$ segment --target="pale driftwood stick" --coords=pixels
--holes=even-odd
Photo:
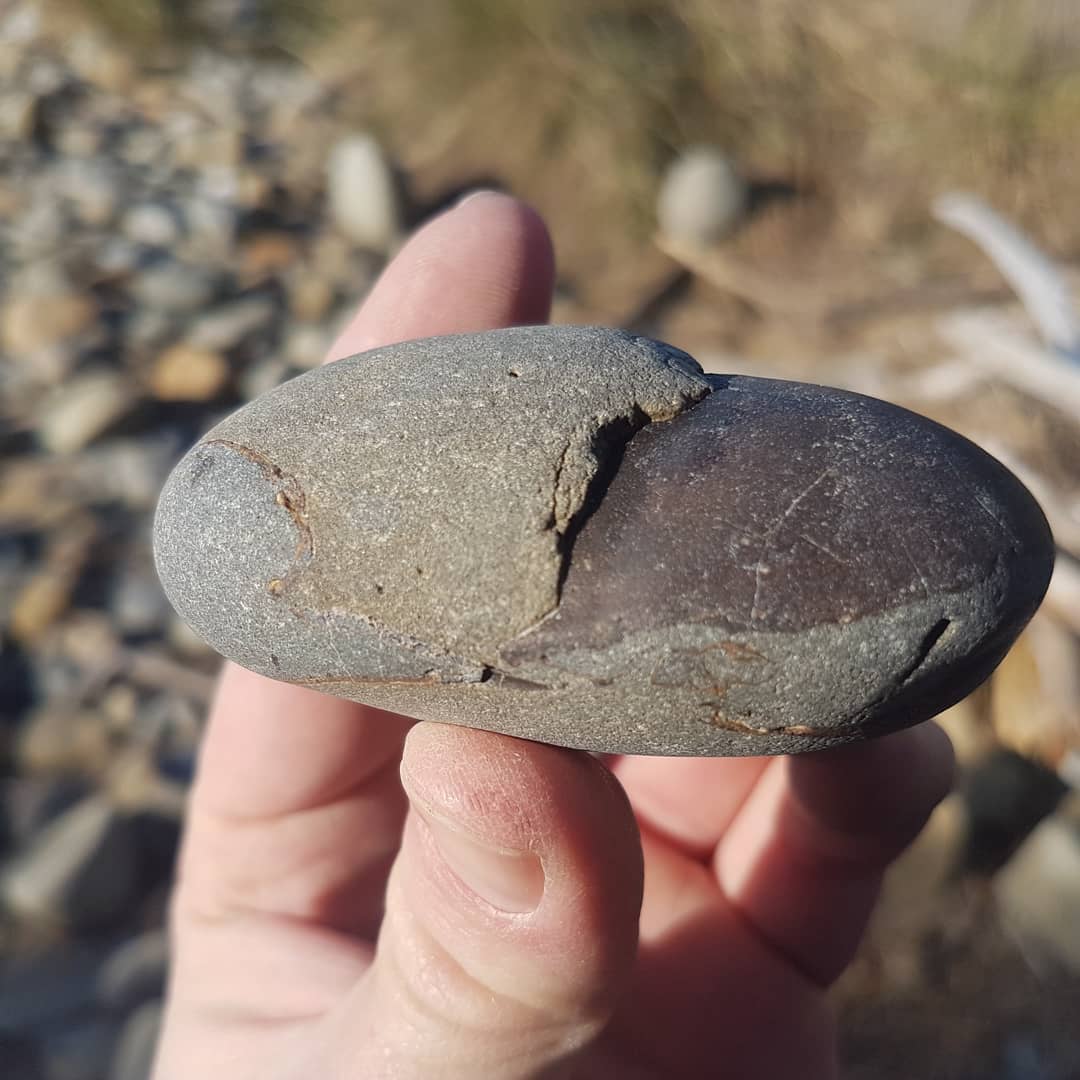
[[[942,337],[961,352],[965,358],[984,372],[1058,410],[1071,414],[1080,419],[1080,369],[1058,360],[1040,345],[1017,330],[1011,322],[996,312],[982,311],[964,311],[951,314],[939,320],[938,328]]]
[[[1047,343],[1066,351],[1074,351],[1080,341],[1080,322],[1073,301],[1072,290],[1062,268],[1037,247],[1029,237],[975,196],[960,192],[943,195],[934,203],[933,212],[938,219],[972,239],[994,263],[1021,300],[1029,316]]]
[[[786,318],[814,323],[847,324],[965,304],[1003,302],[1013,295],[1004,288],[969,281],[932,283],[911,288],[898,288],[885,292],[869,283],[864,275],[846,275],[843,280],[812,284],[760,270],[740,260],[728,250],[718,247],[694,246],[657,233],[653,240],[660,251],[692,273],[760,310]]]
[[[830,297],[819,287],[778,278],[739,261],[727,250],[683,243],[658,233],[653,239],[659,250],[687,269],[720,289],[746,301],[758,309],[789,318],[820,322],[825,319],[832,305]]]
[[[880,318],[927,314],[938,310],[955,308],[959,306],[987,305],[1011,301],[1013,294],[1004,287],[995,287],[972,281],[942,281],[859,298],[838,299],[827,312],[827,320],[834,325],[840,325],[867,322]]]
[[[985,374],[976,369],[963,357],[932,365],[926,369],[890,378],[886,384],[891,388],[890,398],[894,399],[919,400],[931,403],[948,403],[969,394],[979,385],[985,383]]]

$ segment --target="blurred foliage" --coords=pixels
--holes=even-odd
[[[144,48],[169,53],[176,49],[211,42],[217,46],[240,51],[258,51],[264,48],[297,47],[327,30],[329,7],[325,0],[67,0],[68,7],[84,12],[118,36]],[[235,13],[233,33],[221,34],[222,15],[228,8]]]
[[[752,169],[838,200],[851,190],[882,192],[899,232],[925,217],[926,200],[944,185],[973,186],[1014,213],[1037,212],[1052,233],[1057,219],[1068,218],[1069,242],[1080,240],[1080,229],[1047,194],[1056,178],[1075,174],[1073,135],[1080,118],[1080,7],[1047,0],[795,0],[329,0],[239,0],[249,31],[232,43],[294,51],[315,65],[330,51],[356,67],[363,120],[385,132],[405,158],[446,142],[517,184],[556,157],[574,162],[596,202],[645,227],[660,167],[680,147],[703,140],[729,147]],[[205,13],[216,0],[78,0],[85,7],[130,33],[168,41],[197,40],[208,32]]]

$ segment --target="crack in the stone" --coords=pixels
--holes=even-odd
[[[629,443],[638,432],[654,421],[640,406],[634,406],[628,416],[621,416],[600,425],[592,435],[589,448],[597,463],[597,469],[588,480],[583,498],[575,510],[567,516],[564,526],[558,533],[556,548],[559,559],[559,571],[556,586],[556,610],[561,599],[563,589],[570,566],[573,546],[584,525],[599,506],[620,467]],[[553,517],[558,523],[559,487],[569,448],[569,444],[558,461],[552,497]]]
[[[951,625],[951,620],[947,617],[943,617],[937,620],[924,636],[915,655],[911,661],[897,676],[895,680],[895,688],[898,689],[910,681],[926,661]]]
[[[257,465],[266,479],[275,489],[275,502],[288,513],[297,531],[298,537],[292,564],[283,579],[275,579],[267,585],[272,594],[280,595],[284,588],[285,583],[297,568],[302,559],[309,559],[314,553],[314,540],[307,514],[307,499],[306,494],[296,477],[284,471],[261,452],[245,445],[228,439],[215,438],[206,440],[201,445],[205,447],[220,446],[238,454]]]
[[[558,610],[571,563],[574,544],[585,524],[600,505],[621,466],[628,447],[638,433],[655,423],[668,423],[690,411],[722,387],[708,383],[702,387],[701,396],[684,400],[670,410],[658,410],[651,414],[635,402],[626,413],[599,424],[591,436],[586,452],[591,452],[598,466],[587,482],[585,493],[579,505],[570,513],[565,515],[565,523],[559,528],[562,479],[573,442],[567,442],[556,465],[553,481],[551,523],[558,532],[557,549],[559,564],[555,606],[538,621],[544,621]]]

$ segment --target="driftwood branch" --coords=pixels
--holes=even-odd
[[[940,335],[977,369],[1052,408],[1080,418],[1080,368],[1064,362],[1018,330],[1010,319],[998,312],[982,310],[952,313],[938,321]]]

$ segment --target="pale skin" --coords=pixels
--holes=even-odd
[[[194,785],[172,914],[174,962],[154,1080],[382,1080],[544,1080],[829,1079],[837,1076],[835,1032],[825,992],[852,959],[889,864],[912,840],[951,783],[952,754],[942,731],[931,723],[858,747],[789,759],[614,758],[603,762],[586,754],[471,729],[413,721],[226,666],[214,701]],[[551,297],[554,260],[545,227],[534,212],[510,197],[483,193],[426,225],[394,259],[334,348],[331,359],[404,339],[545,321]]]

